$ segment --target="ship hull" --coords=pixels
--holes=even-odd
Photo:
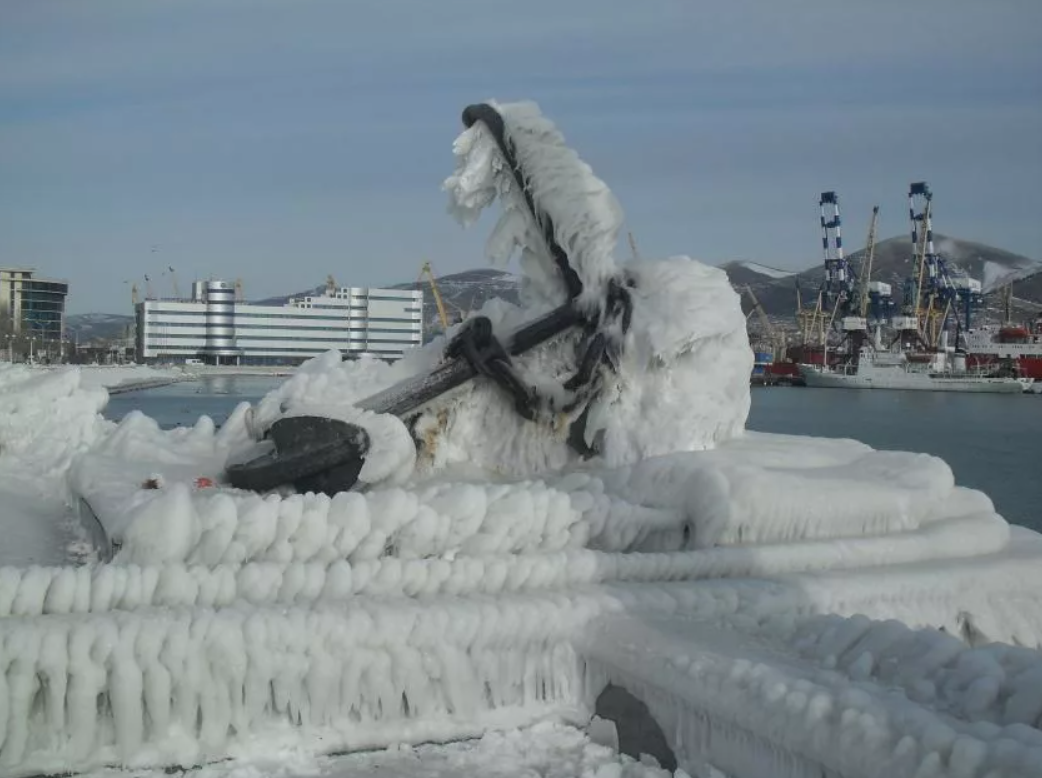
[[[944,392],[1019,394],[1025,392],[1025,385],[1016,379],[967,377],[952,377],[938,378],[927,375],[917,376],[909,375],[903,371],[896,371],[895,375],[879,375],[884,371],[876,371],[876,375],[840,374],[824,372],[818,369],[810,368],[800,370],[807,386],[823,388],[900,390]]]
[[[1034,355],[1028,356],[1018,356],[1012,360],[1019,376],[1036,380],[1042,380],[1042,355]],[[989,368],[998,369],[1002,367],[1004,361],[995,355],[969,354],[967,360],[968,366],[972,368],[985,369]]]

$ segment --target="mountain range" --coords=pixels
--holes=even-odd
[[[982,281],[985,293],[986,314],[995,317],[1001,315],[1003,286],[1013,281],[1015,311],[1020,315],[1042,310],[1042,262],[983,244],[935,234],[935,248],[951,265]],[[771,319],[780,323],[794,322],[797,283],[806,304],[812,302],[824,276],[821,263],[800,272],[785,271],[753,261],[732,261],[721,265],[738,291],[750,287]],[[480,268],[439,277],[437,284],[450,319],[478,308],[487,299],[498,297],[518,302],[518,276],[490,268]],[[890,283],[899,302],[904,279],[911,271],[911,244],[907,236],[889,238],[876,244],[871,278]],[[68,326],[81,342],[122,337],[133,318],[127,315],[92,313],[68,316]],[[430,330],[439,327],[437,307],[426,280],[391,285],[391,289],[425,289],[424,320]],[[294,294],[254,301],[259,304],[282,305],[291,297],[322,294],[323,284]],[[864,252],[863,248],[848,256],[855,268],[860,268]],[[743,307],[749,312],[752,303],[743,295]]]

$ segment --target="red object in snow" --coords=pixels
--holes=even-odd
[[[195,484],[196,488],[207,488],[214,487],[214,482],[211,478],[207,477],[197,477],[195,480]]]

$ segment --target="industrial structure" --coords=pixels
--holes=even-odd
[[[866,249],[857,271],[843,255],[839,201],[835,192],[822,192],[819,202],[825,270],[814,307],[803,308],[797,284],[797,317],[804,340],[790,355],[790,361],[798,363],[800,374],[808,386],[944,391],[1021,393],[1035,377],[1035,359],[1042,351],[1030,329],[1005,326],[996,334],[989,329],[973,329],[974,315],[983,302],[982,284],[936,251],[933,230],[933,194],[925,181],[911,183],[908,194],[911,231],[910,274],[904,279],[901,309],[896,313],[890,285],[871,280],[879,208],[874,207]],[[764,372],[779,372],[768,365]]]
[[[822,364],[828,360],[828,351],[857,354],[868,339],[870,330],[888,324],[894,308],[891,286],[885,283],[871,280],[872,266],[874,258],[879,207],[873,207],[867,242],[860,266],[856,268],[844,254],[841,229],[842,221],[839,197],[835,191],[827,191],[820,194],[819,204],[824,270],[823,276],[813,305],[804,307],[797,281],[797,320],[803,345],[798,346],[799,360]]]
[[[801,361],[817,364],[827,364],[830,349],[834,359],[856,361],[864,345],[887,329],[891,334],[889,345],[933,351],[958,342],[959,332],[971,329],[975,312],[983,302],[982,284],[951,264],[935,250],[933,232],[933,195],[927,183],[921,181],[910,184],[908,196],[911,231],[911,272],[904,282],[901,309],[897,312],[891,285],[871,279],[879,209],[873,208],[867,243],[860,266],[856,268],[844,255],[841,231],[842,220],[838,196],[835,191],[822,192],[819,202],[824,268],[822,280],[814,305],[804,307],[797,286],[797,320],[802,337]]]
[[[241,301],[241,283],[219,280],[193,281],[190,299],[148,299],[135,303],[137,361],[146,363],[200,360],[209,364],[276,365],[297,364],[334,348],[347,356],[369,354],[386,359],[400,358],[406,349],[423,343],[423,291],[358,287],[338,287],[330,276],[322,293],[288,300],[284,305],[264,305]]]
[[[982,283],[953,267],[935,250],[933,235],[933,194],[926,182],[915,182],[910,185],[908,197],[913,257],[913,273],[906,279],[902,315],[895,318],[893,327],[905,340],[916,339],[926,348],[935,349],[941,346],[946,333],[962,328],[967,330],[972,327],[974,314],[983,301]]]

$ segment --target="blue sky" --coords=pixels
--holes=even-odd
[[[489,218],[465,232],[446,215],[441,183],[453,167],[451,148],[463,106],[484,99],[535,99],[616,193],[645,256],[688,254],[715,264],[738,258],[794,269],[818,262],[817,197],[823,189],[837,189],[844,208],[846,245],[862,244],[872,204],[880,204],[882,235],[905,234],[907,183],[925,178],[935,191],[936,230],[1042,259],[1042,3],[1032,0],[722,0],[564,1],[431,0],[4,0],[0,5],[0,262],[71,280],[70,311],[130,312],[127,281],[149,273],[162,292],[161,270],[173,265],[183,286],[194,276],[243,277],[249,298],[317,286],[330,272],[343,284],[374,285],[414,279],[426,259],[442,274],[482,265]]]

